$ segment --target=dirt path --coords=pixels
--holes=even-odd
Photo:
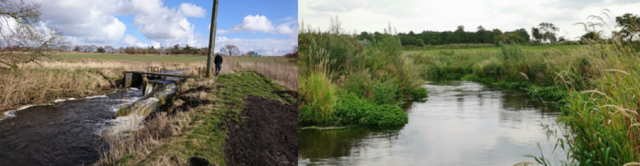
[[[226,164],[231,166],[238,165],[297,165],[298,144],[297,135],[297,105],[284,105],[279,102],[253,96],[249,96],[244,99],[244,103],[247,103],[241,114],[246,118],[241,123],[233,122],[228,123],[228,138],[224,148]],[[291,96],[297,97],[297,94]]]

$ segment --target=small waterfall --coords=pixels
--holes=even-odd
[[[132,131],[140,129],[145,118],[157,109],[160,100],[173,93],[174,93],[177,88],[176,84],[172,81],[160,80],[150,80],[144,87],[144,95],[143,99],[137,101],[129,105],[128,109],[132,112],[125,116],[119,116],[112,120],[113,124],[104,130],[110,135],[118,135],[124,133],[128,131]],[[115,110],[117,112],[119,108]]]

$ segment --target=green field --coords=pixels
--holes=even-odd
[[[100,53],[61,53],[57,55],[63,59],[94,59],[117,60],[142,61],[146,62],[150,61],[169,62],[199,62],[208,60],[206,56],[163,56],[141,55],[120,54]],[[289,60],[287,58],[279,57],[233,57],[240,61],[258,62],[271,61],[280,61],[285,62]]]
[[[528,52],[537,53],[546,51],[557,50],[562,52],[563,53],[567,53],[571,51],[569,50],[574,50],[579,48],[583,46],[579,45],[523,45],[521,47],[524,52]],[[414,50],[408,50],[403,52],[408,53],[410,53],[408,54],[423,52],[429,54],[439,53],[442,51],[452,51],[457,52],[461,51],[470,52],[497,52],[501,51],[500,47],[496,46],[497,47],[479,48],[457,49],[436,49]]]
[[[206,56],[144,56],[138,55],[120,54],[98,53],[61,53],[57,56],[64,59],[95,59],[118,60],[142,61],[149,61],[172,62],[191,62],[206,61]]]

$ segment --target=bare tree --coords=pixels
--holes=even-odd
[[[108,45],[104,47],[106,52],[109,53],[114,53],[118,50],[116,49],[112,46],[110,45]]]
[[[63,35],[57,29],[51,29],[41,26],[42,18],[41,5],[36,3],[25,3],[24,1],[0,0],[0,30],[1,44],[7,47],[21,47],[27,49],[20,52],[12,51],[0,53],[0,63],[7,65],[16,70],[19,63],[23,64],[32,62],[38,64],[39,59],[50,57],[49,50],[58,50],[63,46],[68,43]]]
[[[223,53],[221,54],[232,56],[241,55],[240,51],[237,46],[236,46],[232,44],[228,44],[224,46],[220,49],[220,53]]]
[[[329,32],[332,34],[337,34],[339,35],[344,33],[344,29],[341,26],[342,21],[339,21],[337,14],[335,17],[335,21],[332,16],[331,19],[331,21],[329,29]]]

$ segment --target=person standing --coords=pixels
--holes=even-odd
[[[219,53],[216,53],[216,55],[214,59],[215,67],[215,72],[216,76],[218,76],[221,69],[221,63],[223,62],[222,55],[221,57]]]

